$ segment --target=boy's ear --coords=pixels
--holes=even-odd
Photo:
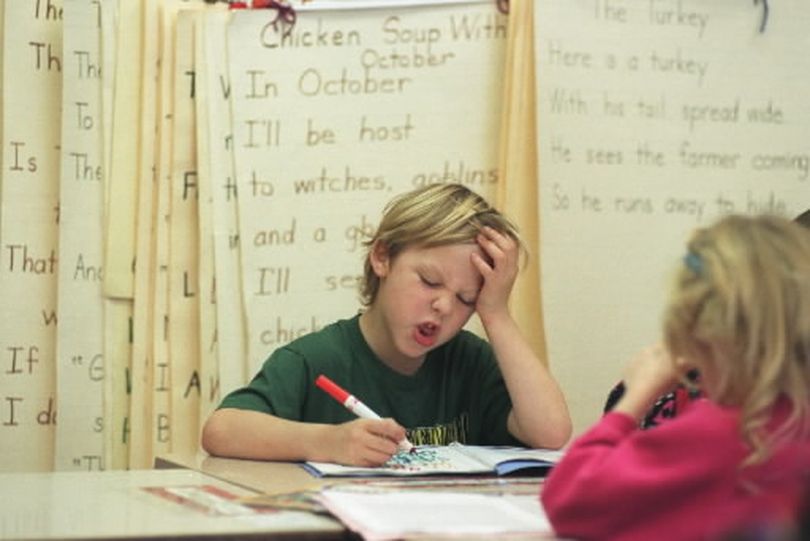
[[[373,249],[369,253],[369,259],[373,270],[378,277],[383,277],[387,275],[390,267],[390,260],[388,248],[386,244],[379,240],[374,243]]]

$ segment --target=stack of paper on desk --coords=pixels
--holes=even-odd
[[[552,538],[553,533],[540,504],[537,494],[530,496],[491,495],[453,492],[419,491],[390,491],[378,492],[345,487],[324,489],[319,497],[322,504],[348,527],[368,541],[379,541],[404,538],[455,536],[485,536],[489,538],[511,535],[533,535]]]
[[[532,472],[544,474],[562,457],[562,451],[508,447],[471,446],[454,443],[447,446],[426,446],[418,447],[415,453],[399,452],[384,466],[373,468],[357,467],[318,462],[307,462],[304,466],[316,476],[413,476],[437,474],[488,474],[504,475],[520,471],[523,475]]]

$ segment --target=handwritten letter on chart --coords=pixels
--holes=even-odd
[[[810,125],[810,109],[805,98],[810,62],[806,53],[810,7],[797,1],[781,5],[764,21],[762,6],[735,2],[594,0],[570,2],[541,1],[536,4],[535,23],[544,292],[545,311],[551,356],[572,399],[575,417],[580,406],[590,422],[598,416],[605,395],[620,374],[618,366],[634,350],[656,339],[666,280],[690,230],[728,212],[779,212],[791,217],[810,204],[810,148],[806,135]],[[590,328],[587,340],[580,332]]]
[[[489,197],[498,180],[497,155],[503,55],[507,21],[492,3],[386,10],[301,11],[293,30],[274,22],[266,12],[237,12],[231,25],[229,39],[243,280],[248,330],[248,354],[252,373],[273,349],[303,334],[318,329],[336,319],[352,316],[357,310],[357,283],[362,271],[363,239],[376,225],[384,204],[398,193],[426,183],[460,181]]]

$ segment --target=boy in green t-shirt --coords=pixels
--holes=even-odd
[[[565,400],[555,380],[527,343],[508,309],[508,299],[517,275],[521,245],[516,228],[479,195],[458,183],[426,186],[400,196],[389,203],[375,234],[368,241],[361,294],[364,310],[358,315],[302,337],[274,351],[248,386],[230,393],[203,426],[202,446],[213,455],[267,460],[322,461],[364,466],[383,465],[397,450],[397,443],[407,437],[414,444],[445,444],[454,441],[470,444],[506,444],[556,448],[566,444],[572,428]],[[365,403],[384,419],[359,419],[314,384],[322,373]],[[462,328],[476,311],[488,336],[488,342]]]

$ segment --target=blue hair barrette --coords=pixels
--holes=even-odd
[[[703,260],[697,253],[690,251],[684,256],[683,260],[685,265],[693,272],[698,276],[702,275],[703,271]]]

